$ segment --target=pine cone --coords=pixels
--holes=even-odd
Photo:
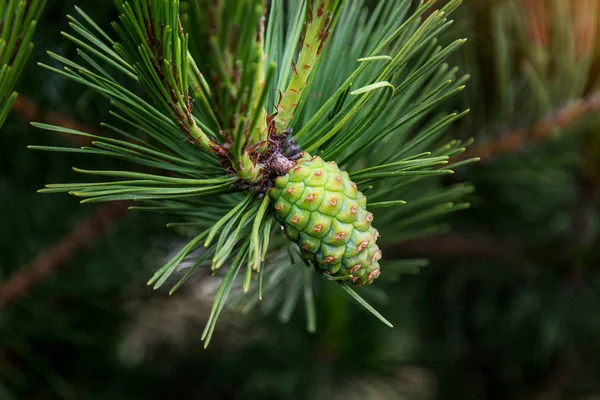
[[[374,215],[366,210],[366,198],[351,180],[347,172],[340,170],[335,162],[326,163],[321,157],[305,154],[287,174],[276,179],[274,188],[269,191],[269,195],[275,202],[276,218],[281,223],[288,238],[298,244],[304,259],[313,260],[324,273],[334,276],[352,276],[351,281],[356,287],[369,284],[381,274],[378,262],[381,258],[381,252],[376,243],[380,233],[370,225]]]

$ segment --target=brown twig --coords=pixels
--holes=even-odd
[[[565,128],[575,122],[586,113],[600,110],[600,93],[593,93],[593,94],[559,108],[548,116],[539,121],[529,129],[519,129],[506,132],[502,134],[496,139],[480,145],[472,147],[455,159],[458,161],[475,157],[479,157],[483,160],[487,160],[503,154],[513,152],[518,150],[531,141],[540,141],[549,137],[553,131]]]
[[[568,383],[569,380],[576,370],[576,367],[573,356],[567,354],[563,356],[553,365],[545,379],[541,383],[534,397],[535,400],[556,400],[560,399],[565,387]]]
[[[0,286],[0,310],[23,295],[34,286],[40,282],[60,266],[71,260],[79,250],[90,245],[124,214],[130,203],[124,202],[107,203],[98,209],[96,213],[82,220],[65,236],[46,250],[40,253],[32,262],[20,269],[10,278]]]
[[[25,120],[28,122],[42,122],[88,133],[94,133],[94,129],[88,126],[56,112],[52,110],[44,110],[34,101],[20,94],[12,107],[11,112],[21,116]],[[71,135],[64,135],[76,145],[89,145],[93,139],[87,137]]]
[[[519,258],[523,250],[521,244],[515,240],[501,240],[487,236],[485,233],[472,235],[450,234],[439,236],[417,239],[398,244],[385,246],[381,249],[385,255],[389,257],[459,257],[471,259],[487,260],[510,259]]]

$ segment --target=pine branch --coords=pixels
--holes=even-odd
[[[181,25],[179,14],[179,1],[167,2],[152,0],[142,0],[132,5],[124,1],[115,2],[120,13],[121,25],[114,24],[122,39],[122,43],[115,46],[116,51],[133,66],[139,81],[151,94],[154,101],[170,114],[174,121],[184,133],[206,151],[212,151],[216,144],[197,123],[193,116],[192,109],[193,105],[189,93],[188,74],[188,39]]]
[[[530,129],[521,129],[511,130],[500,134],[497,139],[472,147],[468,150],[453,159],[459,161],[478,156],[483,160],[487,160],[520,150],[527,145],[547,139],[555,132],[567,128],[578,121],[586,114],[590,112],[596,112],[600,110],[600,93],[593,93],[581,99],[563,106],[559,108],[533,125]]]
[[[96,239],[107,231],[128,209],[129,203],[125,202],[116,202],[102,206],[92,215],[78,222],[72,230],[52,246],[39,254],[34,260],[20,269],[0,286],[0,310],[24,295],[57,269],[72,259],[78,251],[93,244]]]
[[[309,88],[311,72],[315,69],[318,58],[322,51],[333,27],[335,14],[338,7],[339,0],[307,0],[306,11],[307,17],[302,29],[299,45],[299,53],[296,62],[292,64],[293,74],[287,88],[283,94],[278,109],[278,113],[275,119],[276,131],[281,134],[285,131],[300,105],[300,101]]]
[[[17,97],[17,93],[12,91],[33,49],[32,39],[38,19],[45,5],[45,0],[9,0],[7,5],[6,0],[0,3],[0,127],[2,126],[11,108]]]
[[[352,297],[378,318],[385,319],[348,286],[348,278],[356,287],[371,282],[379,276],[378,231],[370,225],[374,215],[366,210],[366,198],[360,191],[368,192],[382,223],[378,228],[391,240],[439,228],[423,226],[436,218],[469,207],[460,198],[473,190],[467,185],[440,188],[439,177],[476,158],[448,165],[449,158],[464,151],[470,143],[439,140],[451,124],[467,112],[446,113],[438,109],[444,100],[462,91],[467,78],[443,62],[465,42],[462,38],[442,47],[436,37],[453,23],[448,17],[462,1],[452,0],[423,20],[422,15],[433,6],[433,1],[419,1],[414,9],[405,0],[384,0],[370,14],[361,1],[353,3],[335,0],[273,1],[264,34],[265,6],[252,0],[210,1],[183,1],[181,24],[179,1],[146,0],[118,1],[119,23],[113,24],[119,39],[110,38],[84,11],[77,8],[78,18],[69,17],[76,35],[64,34],[79,46],[80,63],[50,52],[63,68],[42,66],[104,94],[114,107],[112,115],[128,126],[124,129],[103,125],[124,140],[55,125],[35,123],[41,129],[92,139],[92,144],[78,149],[31,145],[34,150],[71,152],[117,158],[152,169],[152,173],[122,170],[74,170],[78,173],[108,177],[105,182],[48,184],[40,193],[67,193],[82,198],[81,202],[136,200],[135,210],[169,213],[185,220],[169,225],[199,229],[194,238],[150,279],[149,284],[159,289],[197,249],[204,250],[172,290],[177,289],[197,267],[209,268],[214,274],[226,268],[203,338],[208,345],[218,317],[240,276],[243,290],[254,297],[248,304],[261,301],[265,290],[284,307],[288,319],[297,300],[286,301],[288,287],[296,294],[304,293],[309,331],[315,327],[312,271],[292,268],[299,260],[316,269],[324,278],[342,283]],[[301,222],[297,215],[284,222],[283,205],[274,205],[276,185],[285,186],[293,171],[300,171],[304,161],[306,174],[318,192],[307,194],[306,204],[294,205],[308,222],[309,209],[319,205],[331,185],[348,192],[343,203],[331,192],[330,206],[343,208],[348,217],[328,215],[334,210],[319,211],[313,232],[325,235],[336,218],[340,230],[328,245],[323,237],[311,239],[314,253],[321,247],[325,253],[309,258],[307,243],[290,250],[288,240],[271,232],[276,217],[282,225]],[[287,87],[279,110],[271,94],[275,81],[279,89]],[[325,274],[318,263],[332,263],[341,272],[335,276]],[[286,73],[300,42],[296,74]],[[130,90],[115,74],[128,78],[137,88]],[[310,171],[327,161],[327,175],[320,170]],[[332,184],[318,183],[327,176],[335,180]],[[287,239],[297,242],[307,231]],[[181,140],[191,136],[196,147]],[[189,89],[196,100],[192,110]],[[407,199],[396,198],[400,188]],[[265,263],[278,266],[265,270]],[[288,125],[293,115],[293,133]],[[278,278],[286,285],[274,285]],[[342,257],[348,258],[342,270]]]

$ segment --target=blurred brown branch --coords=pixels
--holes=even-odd
[[[53,110],[44,110],[34,101],[22,95],[19,95],[11,110],[11,112],[20,116],[28,122],[40,122],[60,126],[71,129],[89,133],[94,133],[94,129],[86,125],[60,114]],[[81,136],[69,135],[63,135],[77,145],[88,145],[91,143],[92,139]]]
[[[540,385],[534,398],[536,400],[556,400],[560,399],[565,387],[569,380],[576,371],[576,366],[574,358],[572,355],[565,355],[558,360],[550,369],[547,375]]]
[[[0,286],[0,310],[17,299],[49,275],[54,270],[74,257],[79,250],[90,245],[124,214],[128,207],[129,202],[116,202],[107,204],[99,208],[94,214],[83,219],[66,235],[52,246],[39,254],[32,262],[18,270],[15,274]]]
[[[600,93],[597,92],[559,108],[554,112],[537,122],[529,129],[519,129],[506,132],[502,134],[496,139],[480,145],[471,147],[465,152],[456,158],[457,161],[479,156],[482,160],[487,160],[500,155],[516,151],[520,149],[530,141],[540,141],[549,137],[553,131],[565,128],[575,122],[587,112],[600,111]]]
[[[397,257],[461,257],[466,259],[495,260],[521,257],[522,245],[517,240],[500,240],[481,233],[472,235],[450,234],[445,235],[411,240],[403,243],[384,246],[382,250],[386,256]]]

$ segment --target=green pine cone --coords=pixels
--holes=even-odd
[[[274,200],[277,220],[281,223],[288,238],[298,244],[304,259],[315,261],[324,273],[334,276],[352,276],[351,281],[354,285],[359,286],[372,283],[380,274],[379,261],[382,255],[376,243],[380,233],[371,225],[374,216],[366,209],[366,198],[351,180],[347,172],[340,170],[335,162],[326,163],[322,158],[315,156],[311,158],[306,152],[303,156],[287,174],[276,179],[274,188],[270,189],[269,195]]]

